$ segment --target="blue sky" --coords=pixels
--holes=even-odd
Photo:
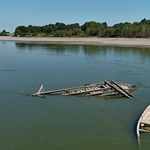
[[[31,25],[35,25],[40,26],[52,23],[53,25],[57,22],[61,22],[66,24],[77,23],[82,25],[86,22],[90,21],[103,22],[107,22],[108,25],[111,26],[117,23],[124,22],[130,22],[141,21],[143,18],[150,19],[150,0],[0,0],[0,31],[5,30],[9,32],[14,32],[16,27],[22,25],[26,26]]]

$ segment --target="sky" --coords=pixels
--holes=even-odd
[[[143,18],[150,19],[150,0],[0,0],[0,32],[5,30],[11,33],[15,32],[15,28],[21,25],[27,26],[30,25],[42,26],[48,24],[54,24],[57,22],[61,22],[67,24],[78,23],[82,26],[85,22],[92,21],[101,22],[99,23],[106,22],[110,27],[117,23],[124,22],[130,22],[132,23],[136,21],[140,22]]]

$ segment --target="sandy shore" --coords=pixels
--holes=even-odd
[[[0,41],[21,41],[38,42],[48,43],[65,44],[69,44],[86,45],[98,45],[115,46],[132,47],[146,47],[150,48],[150,39],[138,38],[100,38],[92,37],[88,38],[80,37],[73,38],[65,37],[61,38],[63,37],[20,37],[0,36]]]

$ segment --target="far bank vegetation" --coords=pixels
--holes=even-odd
[[[10,34],[11,33],[4,31],[6,30],[4,30],[0,32],[0,36],[9,36]]]
[[[108,26],[106,22],[101,23],[92,21],[90,22],[86,22],[82,25],[81,26],[77,23],[67,25],[63,23],[58,22],[54,24],[51,24],[43,26],[34,26],[30,25],[26,27],[24,26],[19,26],[15,29],[14,36],[27,37],[35,37],[39,36],[48,37],[89,37],[93,36],[100,37],[129,37],[138,38],[142,37],[145,38],[150,37],[150,20],[146,20],[145,18],[139,22],[130,23],[128,22],[115,24],[114,26]]]

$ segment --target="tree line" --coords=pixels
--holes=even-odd
[[[82,25],[81,26],[77,23],[67,25],[63,23],[58,22],[54,24],[51,24],[43,26],[34,26],[30,25],[26,27],[24,26],[19,26],[15,29],[14,36],[32,36],[57,37],[75,37],[73,36],[82,37],[88,37],[92,36],[103,37],[132,37],[136,38],[139,37],[143,37],[145,38],[150,37],[150,20],[148,20],[144,18],[140,22],[128,23],[130,22],[120,23],[116,24],[112,26],[108,26],[106,22],[101,23],[92,21],[88,22],[86,22]]]
[[[7,32],[4,30],[0,32],[0,36],[9,36],[9,32]]]

